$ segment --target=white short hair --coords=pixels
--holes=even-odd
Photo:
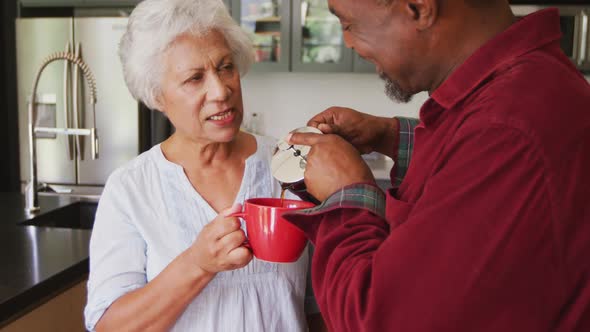
[[[244,30],[233,20],[224,4],[221,0],[144,0],[138,4],[131,14],[126,31],[121,39],[119,46],[119,56],[122,64],[125,80],[129,90],[135,99],[142,102],[151,109],[157,108],[156,100],[161,91],[160,86],[163,70],[163,55],[173,41],[180,35],[187,33],[197,36],[202,36],[213,30],[219,31],[223,35],[233,54],[235,63],[241,75],[245,74],[254,60],[254,53],[252,42]]]

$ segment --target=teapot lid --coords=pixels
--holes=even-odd
[[[303,180],[306,164],[306,157],[311,149],[311,146],[301,145],[292,145],[286,142],[286,137],[278,141],[276,149],[271,161],[271,173],[277,180],[283,183],[293,183]],[[309,127],[301,127],[294,130],[292,132],[323,134],[318,128],[307,126]]]

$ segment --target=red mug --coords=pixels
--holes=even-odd
[[[230,216],[240,217],[245,220],[247,236],[249,245],[255,257],[261,260],[272,262],[286,263],[295,262],[301,255],[307,243],[307,239],[303,232],[289,222],[282,218],[282,214],[286,212],[314,207],[313,203],[302,201],[284,199],[281,204],[281,198],[253,198],[245,201],[243,213],[235,213]]]

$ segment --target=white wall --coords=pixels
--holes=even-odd
[[[417,117],[420,107],[428,97],[426,93],[418,94],[409,104],[398,104],[391,101],[384,93],[384,83],[374,74],[346,73],[271,73],[249,72],[242,80],[243,95],[245,107],[245,122],[249,119],[249,115],[254,112],[260,114],[261,126],[261,133],[279,138],[283,137],[291,130],[304,125],[314,115],[331,106],[343,106],[380,116],[393,116],[397,115]],[[588,80],[590,83],[590,76],[586,76]]]
[[[284,136],[291,130],[304,125],[314,115],[331,106],[343,106],[380,116],[389,116],[400,115],[417,117],[421,105],[428,98],[426,93],[418,94],[409,104],[398,104],[393,102],[385,95],[383,81],[378,78],[376,74],[342,73],[270,73],[250,72],[242,80],[243,95],[245,110],[245,122],[253,112],[259,113],[261,133],[279,138]]]

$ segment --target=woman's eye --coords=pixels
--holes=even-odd
[[[351,25],[349,24],[345,25],[342,26],[344,32],[345,31],[350,31],[351,27]]]
[[[233,71],[234,67],[234,65],[230,63],[224,65],[222,65],[220,69],[222,71]]]

